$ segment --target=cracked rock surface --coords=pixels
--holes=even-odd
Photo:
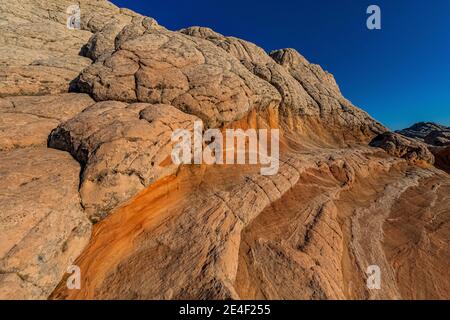
[[[54,130],[49,137],[49,146],[58,149],[70,152],[84,167],[80,192],[83,206],[91,220],[98,221],[105,217],[110,211],[127,200],[158,179],[174,172],[177,166],[172,163],[170,156],[172,148],[171,135],[175,129],[185,129],[192,131],[196,117],[184,113],[169,105],[157,105],[141,103],[131,104],[109,101],[98,103],[90,107],[72,119],[64,123]]]
[[[49,134],[55,128],[61,123],[71,118],[81,112],[86,108],[95,102],[87,95],[71,93],[65,94],[42,96],[13,96],[0,99],[0,151],[5,151],[17,148],[36,146],[46,146]]]
[[[131,22],[133,18],[139,15],[129,10],[118,8],[107,1],[97,0],[92,1],[84,0],[74,2],[70,0],[53,1],[47,0],[24,0],[19,3],[12,1],[0,1],[0,8],[0,74],[0,97],[15,95],[41,95],[63,93],[68,91],[81,71],[92,63],[91,58],[79,54],[84,52],[89,41],[94,34],[112,24],[119,24],[124,25]],[[81,29],[67,29],[68,8],[75,3],[79,4],[81,15]],[[106,48],[108,44],[99,44],[100,48]],[[96,52],[104,49],[97,48]],[[99,43],[106,41],[98,40]]]
[[[436,124],[423,124],[407,131],[419,132],[417,141],[391,132],[343,97],[333,76],[292,49],[281,49],[268,53],[250,42],[220,34],[208,28],[191,27],[176,31],[169,30],[152,19],[102,0],[79,0],[81,29],[67,29],[71,0],[0,1],[0,217],[0,298],[13,299],[445,299],[449,299],[450,239],[450,179],[447,173],[431,166],[436,154],[436,167],[446,170],[449,159],[445,132],[436,132]],[[280,168],[274,176],[262,176],[258,165],[176,165],[171,162],[171,133],[177,129],[192,130],[196,120],[202,120],[206,129],[280,129]],[[375,292],[366,288],[367,266],[379,265],[383,276],[382,289]],[[66,285],[68,266],[80,266],[81,290],[69,290]]]
[[[434,157],[425,144],[419,141],[409,138],[408,138],[396,133],[386,132],[375,137],[369,144],[373,147],[378,147],[384,149],[388,153],[393,156],[403,158],[414,163],[421,162],[429,163],[430,164],[434,164]]]

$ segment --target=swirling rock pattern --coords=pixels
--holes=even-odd
[[[449,299],[450,227],[449,175],[431,166],[433,156],[425,143],[445,143],[445,135],[428,133],[418,142],[387,132],[386,128],[343,97],[333,76],[292,49],[281,49],[268,53],[254,44],[198,26],[172,32],[152,19],[102,0],[80,0],[81,29],[66,28],[70,0],[0,1],[0,183],[3,187],[0,197],[0,298],[41,299],[110,299],[243,299]],[[281,131],[279,172],[272,176],[260,176],[258,166],[177,166],[170,161],[171,133],[176,129],[192,129],[195,120],[202,120],[207,128],[277,128]],[[365,282],[367,265],[378,265],[382,273],[382,289],[376,292],[368,289]],[[66,287],[67,267],[74,264],[81,268],[81,290],[71,290]],[[443,150],[435,164],[443,169],[449,152]],[[367,146],[369,142],[382,149]]]

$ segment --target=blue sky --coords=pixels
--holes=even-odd
[[[295,48],[310,61],[319,64],[334,75],[344,95],[355,104],[392,129],[400,129],[419,121],[432,121],[450,126],[450,0],[444,0],[296,0],[287,1],[239,0],[157,0],[112,0],[117,6],[129,8],[156,19],[159,23],[172,30],[195,25],[207,26],[222,34],[236,36],[255,43],[267,51],[290,47]],[[371,31],[366,28],[366,9],[371,4],[379,5],[381,9],[382,29]]]

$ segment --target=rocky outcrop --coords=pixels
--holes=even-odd
[[[110,21],[90,38],[84,49],[85,55],[95,61],[105,56],[112,54],[117,46],[122,42],[137,34],[142,34],[147,30],[154,28],[155,29],[162,29],[154,19],[138,15],[134,15],[130,22],[129,16],[120,16]]]
[[[3,190],[0,196],[0,204],[2,208],[0,215],[0,299],[45,299],[53,290],[74,260],[80,253],[90,238],[91,224],[82,208],[78,190],[79,184],[80,166],[68,153],[46,148],[49,133],[61,123],[81,112],[94,102],[89,96],[81,94],[62,94],[49,96],[16,96],[0,99],[0,180]]]
[[[81,290],[66,290],[63,281],[51,297],[55,299],[351,299],[447,298],[449,257],[447,242],[450,233],[447,202],[450,180],[438,172],[409,166],[402,160],[387,157],[373,149],[350,149],[330,153],[313,150],[309,154],[285,156],[278,175],[262,177],[252,169],[226,167],[182,168],[178,175],[160,181],[143,192],[126,205],[95,226],[96,235],[77,263],[84,271]],[[366,286],[366,270],[369,265],[379,265],[382,273],[382,290],[369,290]],[[408,211],[401,210],[407,205]],[[416,199],[407,204],[408,199]]]
[[[0,6],[0,32],[2,36],[0,40],[0,97],[15,95],[41,95],[63,93],[72,88],[72,84],[82,70],[92,63],[89,57],[96,57],[97,53],[107,51],[111,44],[110,33],[114,33],[110,26],[115,24],[120,26],[130,23],[134,17],[140,16],[129,10],[118,8],[106,1],[98,0],[93,1],[83,0],[74,2],[70,0],[52,1],[23,0],[19,5],[13,1],[1,1]],[[81,15],[81,29],[67,29],[67,21],[71,15],[70,7],[79,4]],[[91,44],[87,57],[79,54],[83,52],[86,56],[86,45]],[[94,35],[104,29],[103,37]]]
[[[438,146],[446,145],[450,144],[450,128],[446,127],[442,125],[431,122],[420,122],[415,124],[408,128],[402,130],[398,130],[397,133],[408,137],[417,139],[429,144]]]
[[[74,5],[74,1],[37,1],[25,0],[20,2],[2,1],[0,5],[0,45],[0,113],[0,183],[4,189],[0,201],[3,209],[0,214],[1,225],[0,272],[0,298],[15,299],[42,299],[48,297],[67,269],[85,246],[90,237],[91,223],[83,209],[79,191],[80,166],[68,153],[46,148],[49,134],[60,124],[77,115],[95,103],[88,95],[68,92],[81,71],[92,63],[91,58],[97,58],[96,54],[106,54],[112,41],[106,36],[100,39],[94,35],[116,23],[125,25],[142,16],[128,10],[118,8],[106,1],[77,1],[81,10],[81,29],[68,29],[66,25],[70,14],[69,7]]]
[[[140,37],[124,42],[112,55],[88,68],[81,74],[79,84],[97,100],[115,100],[129,102],[163,103],[175,106],[181,110],[199,117],[210,127],[216,127],[242,118],[253,109],[265,109],[280,102],[280,97],[275,89],[252,74],[237,60],[207,41],[168,31],[152,29]]]
[[[98,221],[103,218],[114,208],[126,201],[158,179],[175,172],[177,166],[172,164],[171,155],[172,148],[171,135],[174,129],[182,129],[193,130],[194,121],[199,119],[184,113],[169,105],[156,105],[140,103],[128,105],[120,102],[101,102],[90,107],[82,113],[61,125],[50,134],[48,146],[70,152],[81,164],[83,168],[80,192],[83,206],[92,221]]]
[[[2,188],[0,196],[0,258],[0,299],[42,299],[48,296],[87,243],[90,237],[91,225],[82,209],[78,192],[79,178],[79,165],[65,152],[44,148],[27,148],[6,152],[0,152],[0,177]]]
[[[96,225],[99,237],[94,240],[77,262],[83,270],[93,270],[82,281],[83,291],[70,291],[61,286],[53,294],[52,298],[86,298],[113,299],[118,297],[137,299],[235,299],[244,298],[236,283],[239,277],[239,247],[243,229],[260,215],[263,210],[279,200],[287,191],[298,184],[305,171],[316,168],[315,157],[331,157],[322,154],[314,156],[295,156],[283,158],[279,173],[273,176],[262,177],[255,168],[211,167],[184,168],[178,175],[154,185],[142,193],[126,206]],[[336,159],[329,162],[338,177],[337,171],[344,166],[342,155],[335,154]],[[119,220],[126,229],[116,229],[113,225],[119,226]],[[122,249],[112,255],[113,247]],[[128,232],[137,228],[139,232]],[[99,257],[93,262],[92,256]],[[115,239],[110,238],[115,233]]]
[[[81,90],[92,94],[96,100],[116,100],[130,102],[164,103],[172,105],[183,111],[196,115],[210,126],[219,126],[241,119],[252,110],[262,110],[273,108],[287,116],[305,116],[304,122],[308,122],[309,117],[319,122],[332,123],[329,135],[342,137],[343,131],[349,140],[363,140],[385,130],[381,125],[343,98],[332,76],[324,71],[319,66],[310,64],[293,49],[272,53],[272,57],[253,44],[238,39],[225,37],[205,28],[190,28],[175,32],[169,31],[161,27],[143,27],[138,23],[125,27],[115,39],[116,49],[112,54],[100,59],[81,74],[78,85]],[[292,122],[287,124],[293,129],[296,125]],[[342,130],[343,126],[353,130]]]
[[[435,161],[435,166],[440,169],[445,171],[450,174],[450,146],[446,146],[448,147],[429,147],[430,151],[434,154],[436,160]]]
[[[450,128],[445,126],[430,122],[421,122],[415,124],[409,128],[397,131],[400,134],[425,143],[430,152],[434,155],[436,159],[435,166],[438,168],[450,173],[450,160],[448,156],[448,146],[450,146]]]
[[[369,160],[359,156],[339,159],[333,164],[324,161],[319,168],[311,169],[303,173],[299,182],[279,200],[272,203],[242,232],[237,277],[235,285],[241,298],[248,299],[443,299],[448,298],[445,288],[449,285],[444,272],[449,265],[448,254],[445,243],[450,231],[446,204],[449,180],[441,174],[406,166],[394,161],[372,156]],[[367,289],[365,271],[372,265],[379,266],[381,273],[381,290]],[[423,279],[429,279],[421,285]],[[441,248],[444,256],[440,257]]]
[[[271,52],[271,57],[288,70],[293,77],[303,86],[308,93],[316,102],[319,107],[320,116],[326,119],[333,119],[334,121],[328,125],[331,127],[335,126],[354,129],[358,127],[362,134],[370,137],[375,133],[385,132],[385,128],[379,123],[373,120],[368,114],[352,105],[349,101],[342,96],[333,76],[329,73],[323,70],[319,65],[311,64],[302,56],[296,51],[292,49],[284,49]]]
[[[377,136],[370,142],[370,146],[374,147],[378,147],[383,149],[389,154],[393,156],[403,158],[413,163],[418,163],[422,162],[430,164],[434,164],[434,157],[425,144],[413,139],[410,139],[398,134],[390,132],[386,132]]]
[[[62,122],[67,120],[80,113],[95,102],[88,95],[80,94],[67,94],[43,96],[16,96],[0,99],[0,151],[5,151],[17,148],[36,146],[46,146],[49,134],[55,128]]]
[[[450,144],[450,128],[445,129],[441,130],[436,130],[429,133],[425,138],[425,143],[436,146],[441,147],[449,146]]]
[[[266,81],[276,88],[282,99],[280,107],[283,113],[293,118],[297,115],[302,115],[302,122],[306,122],[309,117],[317,117],[328,124],[326,128],[328,135],[339,136],[339,140],[355,140],[360,141],[386,130],[382,125],[375,121],[366,113],[352,105],[348,100],[343,97],[332,75],[322,69],[319,65],[311,64],[294,49],[285,49],[273,51],[269,54],[254,44],[234,37],[226,37],[208,28],[198,27],[190,27],[179,32],[196,37],[205,39],[213,43],[238,59],[248,69],[257,76]],[[317,134],[320,124],[315,123],[315,134]],[[304,125],[296,128],[301,133],[304,129]],[[289,128],[293,130],[295,126],[291,121]],[[342,128],[347,128],[343,133]]]
[[[292,49],[280,49],[269,54],[250,42],[216,33],[209,28],[194,27],[171,32],[152,19],[115,6],[106,1],[78,1],[81,11],[81,29],[67,29],[69,0],[0,2],[0,45],[0,184],[6,186],[0,197],[0,298],[79,299],[233,299],[250,298],[273,299],[373,299],[426,298],[448,299],[449,239],[449,177],[431,166],[416,166],[434,160],[424,144],[390,133],[378,136],[371,143],[388,151],[366,147],[367,143],[387,129],[343,97],[333,76]],[[172,131],[180,128],[191,129],[198,118],[209,128],[280,128],[280,169],[274,176],[261,176],[257,165],[176,166],[170,161]],[[365,270],[370,265],[378,265],[382,272],[382,290],[374,291],[367,289]],[[67,267],[73,263],[81,269],[81,290],[71,290],[66,285]]]

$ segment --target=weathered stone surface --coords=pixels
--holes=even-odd
[[[431,141],[424,141],[431,133],[436,132],[442,132],[449,131],[449,128],[432,122],[419,122],[406,129],[395,131],[398,133],[408,137],[418,139],[422,141],[431,144],[435,144]]]
[[[430,122],[419,122],[408,128],[401,130],[396,132],[398,133],[411,138],[417,139],[431,146],[441,147],[450,145],[450,128],[436,123]]]
[[[448,147],[429,147],[430,151],[434,154],[436,160],[435,161],[435,166],[440,169],[445,171],[450,174],[450,146],[446,146]]]
[[[278,64],[261,48],[252,43],[233,37],[226,37],[208,28],[200,27],[192,27],[180,30],[180,32],[191,36],[207,40],[224,50],[237,59],[251,72],[274,87],[279,93],[281,97],[281,105],[285,112],[296,112],[305,115],[317,115],[317,104],[287,71],[287,70]]]
[[[439,130],[435,130],[431,132],[425,137],[424,142],[431,145],[438,146],[442,146],[442,147],[450,145],[450,128],[446,128],[448,129]]]
[[[450,253],[447,243],[450,232],[448,202],[449,178],[437,172],[408,166],[403,160],[391,158],[373,149],[350,149],[326,152],[311,149],[309,153],[284,158],[278,175],[263,177],[250,167],[183,168],[177,176],[160,181],[139,195],[131,202],[95,226],[95,237],[77,261],[83,271],[82,290],[67,291],[63,284],[53,293],[52,298],[80,299],[349,299],[448,298],[449,279],[446,275]],[[367,290],[365,269],[372,264],[379,265],[384,278],[382,290]],[[402,211],[400,207],[408,207],[409,211]]]
[[[0,112],[35,115],[35,116],[44,118],[53,119],[62,122],[70,119],[81,112],[89,106],[94,104],[96,102],[86,94],[74,93],[65,93],[65,94],[38,96],[16,96],[0,99]]]
[[[263,110],[271,107],[280,110],[284,116],[311,117],[319,122],[332,124],[329,135],[342,136],[342,127],[348,127],[345,133],[353,133],[353,140],[363,140],[376,134],[385,131],[384,127],[342,97],[332,76],[324,71],[318,66],[310,64],[294,50],[285,50],[272,53],[273,59],[260,48],[253,44],[236,38],[222,36],[209,29],[196,27],[181,30],[180,33],[169,31],[159,26],[144,28],[140,22],[126,26],[116,38],[116,49],[111,56],[105,56],[83,72],[77,84],[81,90],[92,93],[96,100],[106,100],[111,99],[130,102],[137,101],[155,103],[167,103],[203,119],[211,127],[241,119],[252,109]]]
[[[81,208],[78,191],[79,177],[79,165],[68,153],[45,148],[26,148],[7,152],[0,152],[0,182],[2,189],[0,196],[0,283],[0,299],[44,299],[50,294],[65,272],[87,243],[90,237],[91,225]]]
[[[64,123],[52,132],[49,138],[49,146],[70,152],[83,166],[82,181],[80,190],[83,206],[92,221],[97,221],[103,218],[113,209],[158,179],[174,172],[178,166],[172,165],[171,154],[172,148],[171,135],[173,130],[185,128],[189,130],[193,130],[193,122],[198,118],[184,113],[169,105],[155,105],[140,103],[127,105],[121,102],[106,102],[97,103],[74,118]]]
[[[450,299],[448,271],[450,267],[450,223],[449,219],[450,209],[449,203],[450,195],[449,175],[433,169],[432,174],[424,172],[421,179],[402,194],[392,206],[388,217],[383,226],[384,237],[382,246],[387,260],[392,268],[392,278],[396,279],[399,296],[404,299],[433,299],[446,300]]]
[[[14,66],[9,66],[7,67],[0,67],[0,97],[15,95],[36,95],[55,94],[69,91],[71,81],[76,78],[79,72],[78,71],[62,70],[58,68],[43,66],[22,66],[18,67]],[[83,69],[83,65],[79,71]]]
[[[210,126],[219,126],[242,118],[253,109],[264,109],[279,102],[280,97],[274,88],[251,73],[236,59],[208,41],[165,30],[150,29],[143,35],[125,42],[109,57],[92,65],[82,73],[79,84],[84,90],[91,93],[96,100],[115,100],[131,102],[138,101],[142,102],[170,104],[184,111],[198,116]]]
[[[383,149],[389,154],[393,156],[403,158],[414,163],[417,162],[423,162],[431,164],[434,164],[434,157],[432,153],[427,148],[426,144],[416,140],[408,138],[396,133],[387,132],[377,136],[370,142],[370,146],[374,147],[378,147]]]
[[[95,33],[90,39],[85,48],[85,55],[95,61],[105,55],[109,55],[113,53],[116,47],[120,46],[121,42],[143,34],[147,30],[152,28],[157,29],[162,29],[154,19],[137,15],[130,20],[128,16],[123,16],[113,20],[107,24],[100,30]]]
[[[20,2],[20,7],[13,1],[1,1],[0,6],[0,32],[2,36],[0,40],[0,97],[15,95],[41,95],[67,92],[80,72],[92,62],[89,58],[81,56],[82,53],[86,54],[86,43],[94,43],[94,52],[101,52],[111,41],[108,35],[115,33],[106,26],[119,25],[117,32],[125,25],[131,22],[133,18],[140,16],[129,10],[117,8],[109,2],[100,0],[92,1],[82,0],[75,3],[70,0],[53,1],[43,0],[25,0]],[[81,11],[81,30],[67,28],[67,21],[69,17],[68,8],[78,3]],[[104,30],[104,36],[97,36],[93,41],[88,41],[99,30]]]
[[[297,52],[293,49],[286,49],[274,51],[268,55],[264,50],[249,42],[233,37],[225,37],[208,28],[198,27],[191,27],[179,31],[183,33],[208,40],[240,60],[243,65],[254,74],[270,84],[279,92],[282,100],[279,106],[280,114],[285,117],[281,119],[289,129],[296,132],[296,136],[301,135],[303,140],[310,140],[311,143],[321,145],[328,143],[335,145],[341,145],[346,143],[359,142],[370,140],[373,136],[386,130],[381,124],[374,120],[364,112],[354,106],[342,96],[332,75],[322,70],[320,66],[311,64]]]
[[[79,56],[79,52],[90,36],[90,32],[78,30],[68,30],[61,16],[67,16],[66,11],[68,4],[61,3],[60,8],[55,4],[54,11],[60,11],[61,19],[60,23],[52,20],[48,17],[49,11],[45,9],[45,4],[34,1],[23,1],[23,5],[19,8],[12,1],[2,1],[0,8],[3,18],[0,23],[0,32],[2,36],[0,41],[2,54],[0,61],[0,97],[15,95],[40,95],[67,92],[70,86],[70,82],[76,78],[81,71],[92,62],[87,58]]]
[[[318,65],[309,63],[306,59],[293,49],[284,49],[271,52],[270,55],[273,59],[286,68],[290,73],[305,89],[319,107],[319,112],[324,121],[333,120],[327,124],[332,131],[333,127],[350,128],[350,130],[360,130],[362,136],[366,136],[370,137],[375,134],[387,131],[380,123],[374,120],[365,112],[354,106],[346,99],[342,96],[333,76],[329,73],[325,71]]]
[[[53,119],[43,119],[34,115],[24,114],[6,113],[2,112],[0,115],[0,151],[4,151],[31,146],[46,146],[48,135],[58,124],[59,122]]]
[[[289,48],[268,53],[250,42],[219,34],[207,28],[193,27],[174,32],[158,25],[156,21],[103,1],[80,0],[82,30],[66,29],[67,9],[73,1],[25,0],[18,2],[0,1],[0,98],[0,151],[0,169],[0,183],[6,187],[0,196],[0,266],[0,298],[46,298],[88,241],[92,221],[97,222],[92,240],[76,262],[81,268],[81,291],[68,291],[63,279],[51,298],[202,299],[229,299],[250,298],[273,299],[370,299],[427,298],[449,299],[450,224],[448,175],[432,167],[420,168],[413,164],[433,161],[425,145],[387,132],[372,143],[386,149],[393,157],[378,149],[353,145],[367,142],[386,129],[343,97],[332,75]],[[171,164],[171,133],[178,128],[192,129],[194,120],[201,118],[209,127],[258,128],[281,128],[281,160],[279,172],[273,176],[260,176],[258,166],[178,166]],[[366,267],[379,264],[384,279],[381,291],[371,291],[366,288]],[[443,144],[442,135],[432,136],[432,130],[421,139]],[[97,103],[86,94],[67,94],[68,89],[89,92]],[[71,153],[33,146],[44,146],[51,129],[48,146]]]
[[[450,173],[450,165],[449,150],[448,146],[450,146],[450,128],[431,122],[419,122],[408,128],[396,132],[402,135],[423,142],[434,156],[436,158],[435,165],[438,168]]]
[[[48,137],[51,131],[58,126],[58,124],[71,118],[81,112],[86,108],[95,102],[87,95],[74,93],[46,96],[19,96],[0,99],[0,151],[4,151],[19,148],[34,146],[46,146]]]

